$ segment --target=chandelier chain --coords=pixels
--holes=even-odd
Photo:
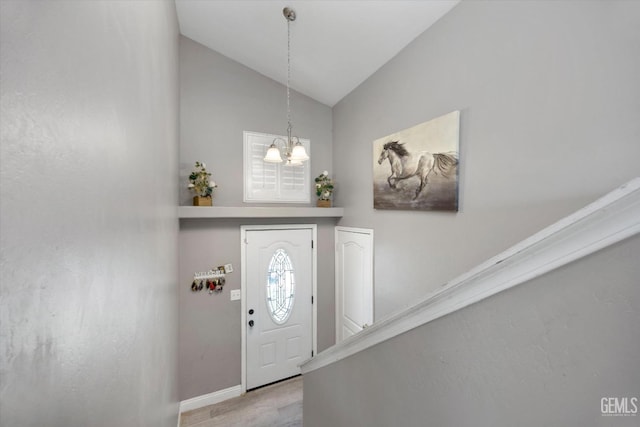
[[[291,75],[291,28],[290,23],[296,19],[296,14],[294,10],[286,6],[283,10],[283,14],[287,21],[287,72],[286,85],[287,107],[287,120],[288,124],[287,131],[287,137],[286,142],[283,137],[276,137],[268,148],[264,158],[264,162],[275,163],[283,163],[281,153],[276,144],[277,141],[285,144],[286,165],[291,166],[299,166],[310,159],[304,147],[297,136],[292,136],[292,123],[290,87]]]
[[[291,122],[290,99],[290,77],[291,73],[290,58],[290,49],[291,51],[290,42],[290,23],[291,23],[289,19],[287,19],[287,111],[288,131],[289,141],[291,138]]]

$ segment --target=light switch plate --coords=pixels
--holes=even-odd
[[[230,291],[230,299],[231,301],[240,300],[241,298],[241,292],[239,289],[235,289]]]
[[[224,265],[225,271],[225,273],[229,273],[233,272],[233,267],[231,263]]]

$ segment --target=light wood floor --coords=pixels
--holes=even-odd
[[[212,405],[187,412],[181,414],[181,427],[226,427],[230,426],[253,427],[302,427],[302,375],[298,377],[279,383],[249,392],[243,396],[237,397],[218,404]]]

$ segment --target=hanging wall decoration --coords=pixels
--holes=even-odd
[[[373,141],[373,192],[375,209],[419,210],[458,211],[459,124],[460,112],[456,111]]]
[[[221,293],[226,282],[225,275],[225,270],[221,267],[216,270],[211,270],[204,272],[198,272],[194,273],[191,289],[194,292],[198,292],[203,290],[203,288],[207,290],[209,294],[217,293]]]

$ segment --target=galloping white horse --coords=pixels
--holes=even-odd
[[[398,181],[410,178],[417,175],[421,182],[416,190],[413,200],[417,199],[423,189],[427,184],[429,175],[432,171],[437,174],[438,172],[443,176],[448,177],[451,171],[458,163],[457,152],[439,153],[420,152],[416,154],[409,153],[404,146],[404,143],[399,143],[399,141],[390,141],[384,145],[378,160],[378,164],[382,164],[388,158],[391,168],[391,173],[387,179],[390,187],[396,190]]]

